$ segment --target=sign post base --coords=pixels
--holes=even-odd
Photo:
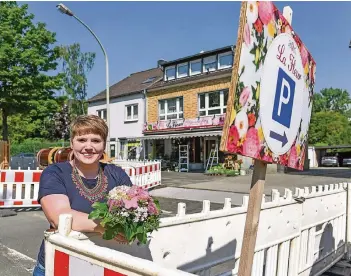
[[[238,276],[251,276],[252,267],[256,242],[257,233],[259,224],[259,220],[263,195],[264,189],[265,179],[266,175],[267,163],[256,159],[254,163],[254,167],[250,189],[248,206],[246,219],[244,233],[243,241],[240,258]]]

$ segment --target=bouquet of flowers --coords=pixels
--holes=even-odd
[[[118,186],[109,192],[106,198],[106,202],[96,202],[92,205],[93,210],[89,215],[89,219],[100,220],[100,224],[104,227],[103,239],[109,240],[114,238],[120,234],[124,235],[129,244],[133,243],[137,239],[141,244],[146,244],[147,240],[147,234],[158,229],[160,221],[160,209],[159,202],[150,196],[148,192],[139,186],[134,185],[130,187],[126,186]]]

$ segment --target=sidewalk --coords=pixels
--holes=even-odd
[[[251,182],[251,175],[233,177],[211,176],[207,176],[202,173],[189,173],[167,172],[162,172],[162,187],[151,191],[152,195],[160,197],[192,200],[197,201],[201,201],[207,199],[215,203],[224,203],[224,198],[228,197],[232,199],[232,204],[237,205],[242,205],[242,196],[248,195]],[[316,168],[309,171],[284,174],[267,174],[264,192],[266,195],[266,200],[270,200],[271,189],[277,189],[282,195],[285,188],[291,189],[294,193],[296,187],[300,188],[345,182],[349,182],[351,177],[351,169],[347,168]]]

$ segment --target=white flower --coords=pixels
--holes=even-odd
[[[258,17],[258,9],[257,2],[255,1],[249,1],[247,4],[247,13],[246,11],[247,17],[247,23],[251,24],[255,23]]]
[[[237,128],[239,134],[239,138],[243,138],[246,134],[248,129],[248,119],[245,108],[244,110],[243,108],[241,111],[237,113],[235,120],[235,125]]]

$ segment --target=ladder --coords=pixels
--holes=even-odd
[[[210,169],[212,168],[214,161],[215,158],[216,160],[216,162],[214,163],[218,164],[218,145],[217,142],[214,149],[212,148],[210,152],[209,159],[208,157],[206,168],[206,172]],[[209,166],[210,164],[210,168]]]
[[[189,146],[187,145],[179,145],[179,172],[188,172],[189,170]]]

